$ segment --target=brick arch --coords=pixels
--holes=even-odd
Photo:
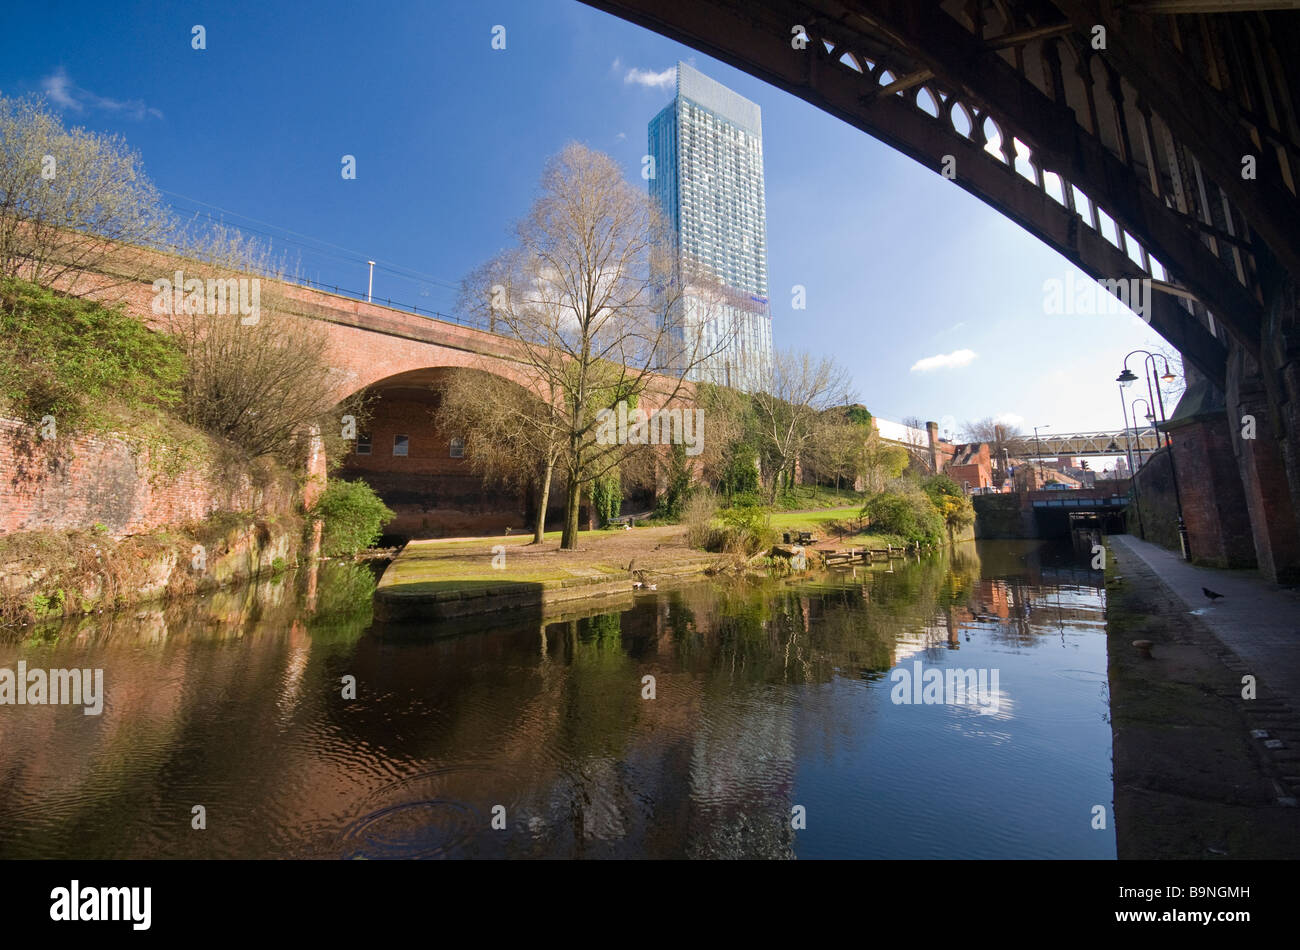
[[[396,376],[450,368],[481,370],[511,380],[539,398],[545,398],[542,384],[518,356],[518,343],[508,337],[290,284],[276,288],[287,297],[303,303],[303,313],[323,325],[330,347],[329,363],[337,378],[338,400]],[[651,376],[638,402],[646,411],[693,403],[694,389],[688,382],[678,386],[671,378]],[[668,398],[677,389],[676,400]]]
[[[339,400],[394,377],[444,368],[465,368],[490,372],[536,391],[523,367],[511,355],[515,345],[509,339],[483,331],[293,285],[283,285],[278,289],[288,297],[302,302],[304,311],[321,326],[329,343],[329,363],[336,377],[336,389]]]
[[[453,454],[454,438],[468,435],[439,427],[433,416],[439,402],[438,382],[465,373],[490,373],[530,392],[523,383],[472,360],[459,360],[449,365],[422,367],[385,376],[364,388],[372,397],[370,419],[357,433],[358,439],[342,459],[337,477],[366,481],[397,515],[384,528],[392,536],[417,537],[496,533],[510,527],[524,531],[531,522],[533,498],[529,492],[495,484],[474,467],[471,457]],[[552,518],[558,518],[558,494],[552,495]]]

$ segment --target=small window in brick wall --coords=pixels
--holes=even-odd
[[[357,440],[355,451],[359,455],[372,455],[372,444],[370,435],[363,434],[359,434]]]
[[[409,438],[407,435],[395,435],[394,439],[393,452],[393,456],[408,456]]]
[[[461,438],[452,438],[450,442],[450,457],[455,458],[463,458],[465,441]]]

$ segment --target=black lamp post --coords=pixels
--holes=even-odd
[[[1139,536],[1145,541],[1145,531],[1140,496],[1140,490],[1133,462],[1131,430],[1129,426],[1128,410],[1124,394],[1124,389],[1133,379],[1125,380],[1122,373],[1119,380],[1121,396],[1121,405],[1124,421],[1124,428],[1126,439],[1126,456],[1128,464],[1131,486],[1133,490],[1139,525]]]
[[[1162,356],[1164,364],[1164,374],[1157,374],[1156,354],[1140,349],[1132,351],[1125,356],[1122,372],[1116,380],[1124,390],[1139,378],[1127,368],[1127,361],[1132,355],[1140,353],[1144,355],[1143,365],[1148,389],[1148,409],[1154,404],[1158,409],[1158,417],[1152,420],[1160,444],[1169,447],[1171,472],[1177,511],[1177,525],[1182,555],[1185,560],[1190,560],[1191,554],[1181,501],[1180,488],[1171,441],[1161,428],[1166,421],[1162,394],[1158,383],[1153,384],[1153,379],[1169,382],[1176,378],[1169,368],[1167,359]]]
[[[1138,434],[1138,438],[1136,450],[1137,460],[1137,469],[1140,469],[1143,463],[1140,434],[1137,422],[1138,418],[1136,410],[1136,403],[1141,402],[1145,405],[1147,410],[1145,416],[1149,425],[1154,422],[1154,416],[1150,404],[1145,398],[1139,397],[1130,402],[1131,418],[1134,430]]]

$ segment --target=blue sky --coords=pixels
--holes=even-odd
[[[999,415],[1059,432],[1121,426],[1115,377],[1126,352],[1164,342],[1134,315],[1050,316],[1043,313],[1043,280],[1064,280],[1073,265],[963,190],[866,135],[787,94],[679,44],[570,0],[488,3],[344,3],[321,0],[295,10],[262,3],[8,3],[0,16],[0,90],[9,96],[43,91],[69,124],[121,134],[142,154],[147,172],[180,212],[200,210],[273,238],[273,245],[313,279],[364,292],[368,257],[377,260],[374,294],[429,309],[452,310],[460,277],[510,241],[510,224],[528,210],[544,160],[572,139],[611,153],[639,185],[647,122],[673,95],[652,77],[683,59],[759,104],[763,112],[770,284],[775,345],[833,355],[852,370],[860,399],[877,415],[955,421]],[[923,371],[917,362],[964,351],[976,354],[960,364]],[[807,311],[792,311],[791,287],[807,287]],[[340,160],[354,154],[358,178],[342,180]],[[191,27],[206,28],[207,50],[191,49]],[[495,25],[506,27],[506,50],[490,47]]]

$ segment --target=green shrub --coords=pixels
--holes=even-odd
[[[961,487],[949,476],[942,474],[936,474],[923,480],[921,488],[942,519],[950,537],[957,531],[974,524],[975,516],[973,505]]]
[[[897,535],[912,543],[938,543],[942,541],[945,526],[941,516],[925,493],[916,487],[908,485],[894,489],[878,492],[869,498],[862,510],[862,516],[867,519],[870,529],[878,533]]]
[[[621,476],[619,470],[616,468],[591,482],[590,495],[593,512],[597,519],[598,527],[604,528],[615,518],[619,516],[622,504],[622,495]]]
[[[756,490],[737,493],[731,497],[729,507],[739,508],[756,507],[762,507],[763,503],[762,499]]]
[[[333,557],[354,554],[371,546],[380,537],[382,526],[394,517],[394,512],[386,506],[369,485],[360,480],[352,481],[335,479],[330,483],[311,510],[311,514],[323,521],[322,554]]]
[[[743,495],[757,495],[760,486],[759,475],[755,462],[757,452],[752,446],[742,443],[728,455],[719,480],[719,490],[729,498],[738,498]]]
[[[731,507],[722,513],[723,528],[720,549],[730,553],[736,553],[751,556],[774,543],[776,534],[770,523],[771,509],[762,506],[747,505]]]
[[[669,523],[676,523],[682,520],[684,507],[690,499],[694,491],[693,472],[685,452],[685,445],[675,444],[671,447],[667,477],[667,486],[665,492],[659,497],[652,516],[654,520]]]

